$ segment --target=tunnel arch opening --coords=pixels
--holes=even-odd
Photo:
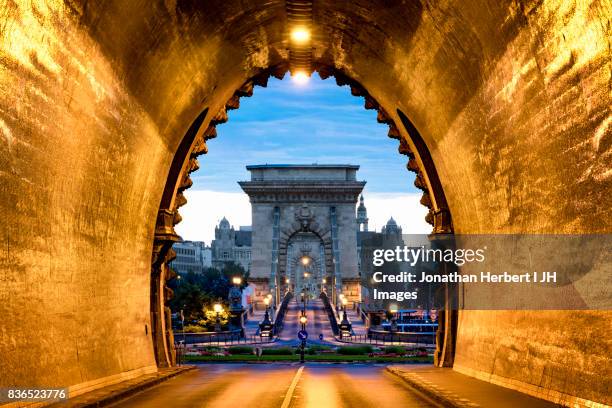
[[[193,184],[189,174],[199,169],[198,157],[208,152],[207,141],[218,136],[216,126],[229,120],[228,111],[240,108],[240,98],[253,96],[255,86],[266,87],[270,76],[282,80],[289,69],[287,63],[282,63],[254,75],[235,91],[228,101],[214,115],[205,107],[195,118],[175,152],[164,189],[156,222],[153,248],[151,282],[151,298],[152,336],[157,362],[160,367],[171,366],[175,364],[173,335],[170,322],[171,318],[167,303],[172,297],[172,291],[166,283],[177,276],[168,264],[176,257],[171,245],[181,240],[173,227],[182,220],[178,209],[188,202],[183,193]],[[453,230],[450,212],[432,157],[426,144],[414,125],[400,109],[396,109],[398,120],[394,120],[385,108],[358,82],[347,75],[341,70],[325,64],[317,64],[315,70],[323,80],[333,77],[338,86],[348,85],[352,96],[364,98],[364,109],[377,111],[377,122],[389,126],[388,137],[399,141],[398,153],[409,157],[405,168],[416,175],[414,185],[423,192],[420,203],[428,209],[425,221],[431,225],[433,234],[451,234]],[[456,311],[449,310],[441,311],[439,330],[436,337],[435,365],[452,366],[456,333],[457,317]],[[297,225],[293,233],[279,240],[280,265],[287,261],[287,249],[290,239],[302,229]],[[326,256],[332,251],[331,241],[324,239],[326,231],[318,231],[316,227],[312,231],[323,243]],[[277,300],[282,295],[279,288],[275,288]],[[277,273],[281,275],[287,271],[281,266]],[[334,286],[332,292],[337,292]]]

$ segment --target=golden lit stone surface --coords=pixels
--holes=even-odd
[[[0,337],[0,384],[60,386],[76,385],[151,366],[155,361],[150,339],[149,286],[153,233],[160,200],[172,158],[191,123],[204,108],[215,114],[247,79],[288,59],[284,1],[107,1],[22,1],[0,3],[0,313],[3,323]],[[360,83],[398,124],[397,108],[411,119],[430,148],[458,233],[509,232],[612,233],[612,133],[610,129],[610,2],[605,0],[507,1],[320,1],[313,2],[314,63],[334,66]],[[552,312],[465,312],[460,316],[457,363],[472,372],[503,377],[521,384],[543,384],[544,389],[609,403],[610,313],[588,312],[576,320],[576,312]]]

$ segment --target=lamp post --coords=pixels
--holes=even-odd
[[[267,297],[265,297],[263,301],[264,301],[265,307],[265,313],[264,320],[270,321],[269,320],[269,309],[270,299]]]
[[[398,311],[398,309],[396,305],[392,305],[388,308],[391,314],[391,323],[390,330],[392,333],[398,331],[398,328],[396,319],[396,315]]]
[[[266,295],[267,303],[264,299],[264,302],[269,310],[272,321],[273,320],[275,319],[274,312],[275,310],[273,306],[274,306],[274,302],[273,295],[271,294]]]
[[[305,353],[305,349],[306,341],[304,338],[301,342],[300,351],[300,363],[304,363],[305,361],[305,356],[304,358]],[[304,331],[306,330],[307,318],[304,310],[302,315],[300,316],[299,320],[301,324],[301,330]]]
[[[343,316],[340,325],[341,337],[345,336],[343,335],[350,336],[352,332],[352,326],[348,319],[346,311],[346,305],[348,301],[346,297],[342,296],[341,300],[342,306]]]
[[[186,340],[184,320],[184,309],[180,310],[180,315],[182,326],[182,333],[183,341],[181,346],[179,350],[179,365],[181,365],[183,359],[184,351],[186,351]],[[184,304],[183,308],[186,306]]]
[[[260,336],[270,336],[271,334],[272,328],[273,326],[270,320],[269,311],[270,298],[266,296],[263,301],[266,306],[265,313],[263,321],[259,324],[260,330]]]
[[[221,330],[220,318],[220,314],[223,310],[223,308],[221,304],[219,303],[215,303],[217,304],[214,304],[213,308],[216,313],[216,319],[215,328],[215,332],[220,332]]]

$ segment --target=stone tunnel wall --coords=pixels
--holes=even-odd
[[[149,315],[149,276],[155,218],[173,154],[193,119],[206,107],[213,115],[246,79],[287,57],[283,41],[284,1],[118,1],[100,2],[21,0],[0,2],[0,317],[0,383],[14,385],[72,385],[81,390],[154,368]],[[610,98],[610,3],[604,0],[482,1],[315,1],[315,60],[336,67],[362,84],[399,126],[398,108],[413,121],[432,153],[458,233],[512,232],[612,233]],[[610,314],[560,312],[463,312],[460,317],[456,370],[554,399],[565,393],[592,401],[605,401],[610,373]]]

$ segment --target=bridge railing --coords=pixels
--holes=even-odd
[[[337,336],[340,334],[340,330],[337,319],[336,314],[332,306],[326,293],[322,292],[320,297],[324,305],[325,310],[328,316],[332,330],[335,336]]]
[[[277,335],[282,331],[284,324],[284,320],[288,307],[288,305],[293,296],[292,292],[287,292],[282,301],[276,313],[274,324],[274,334]]]

